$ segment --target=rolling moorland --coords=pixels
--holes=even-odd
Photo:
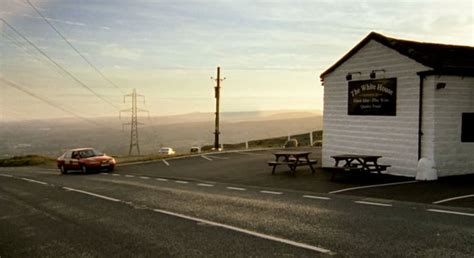
[[[70,118],[64,119],[34,120],[17,122],[2,122],[0,129],[0,158],[6,158],[14,156],[34,154],[54,157],[61,154],[65,149],[79,147],[95,147],[110,155],[123,156],[128,154],[130,139],[130,125],[121,126],[124,123],[128,123],[130,118],[124,116],[121,120],[116,117],[102,117],[100,118],[89,119],[92,123]],[[267,139],[289,135],[295,135],[322,130],[322,116],[320,111],[265,111],[263,112],[242,112],[222,113],[220,127],[221,135],[220,142],[226,145],[235,144],[262,139]],[[201,146],[212,145],[214,138],[214,113],[192,113],[181,115],[160,117],[140,118],[144,125],[139,126],[139,138],[141,154],[152,154],[157,152],[159,148],[165,146],[174,148],[178,153],[188,152],[191,146]]]

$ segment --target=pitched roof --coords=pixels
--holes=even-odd
[[[350,58],[371,40],[374,40],[426,66],[433,68],[431,73],[440,74],[452,74],[470,76],[474,76],[474,47],[420,42],[404,40],[392,38],[373,32],[372,32],[338,61],[319,76],[323,79],[332,72],[339,66]]]

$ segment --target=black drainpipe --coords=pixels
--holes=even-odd
[[[422,117],[423,111],[423,107],[422,109],[423,103],[423,88],[425,75],[422,73],[418,73],[420,79],[419,88],[419,112],[418,131],[418,160],[422,159],[421,158],[421,154],[422,136],[423,135],[422,128],[422,121],[423,115]]]

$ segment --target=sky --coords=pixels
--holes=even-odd
[[[150,111],[151,116],[161,116],[197,112],[213,112],[215,108],[214,90],[217,65],[221,67],[221,75],[226,78],[221,84],[221,112],[272,110],[322,110],[324,89],[321,85],[319,75],[333,64],[372,31],[391,37],[428,42],[474,46],[474,0],[430,1],[374,1],[299,1],[295,0],[281,1],[217,1],[69,0],[30,0],[32,5],[96,68],[91,66],[63,40],[33,8],[26,0],[0,0],[0,18],[7,22],[9,26],[0,19],[0,121],[69,117],[118,116],[120,110],[130,108],[130,101],[124,103],[123,95],[131,93],[133,89],[145,97],[145,102],[139,102],[139,107]],[[51,59],[44,58],[40,51]],[[23,36],[14,32],[11,26]],[[25,38],[38,48],[33,47]]]

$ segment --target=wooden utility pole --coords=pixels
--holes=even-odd
[[[210,78],[216,81],[215,92],[216,103],[215,122],[215,130],[214,135],[215,133],[214,149],[217,150],[219,149],[219,137],[220,133],[219,128],[219,116],[220,96],[220,82],[224,80],[225,80],[225,78],[221,79],[220,76],[220,67],[217,67],[217,78]]]

